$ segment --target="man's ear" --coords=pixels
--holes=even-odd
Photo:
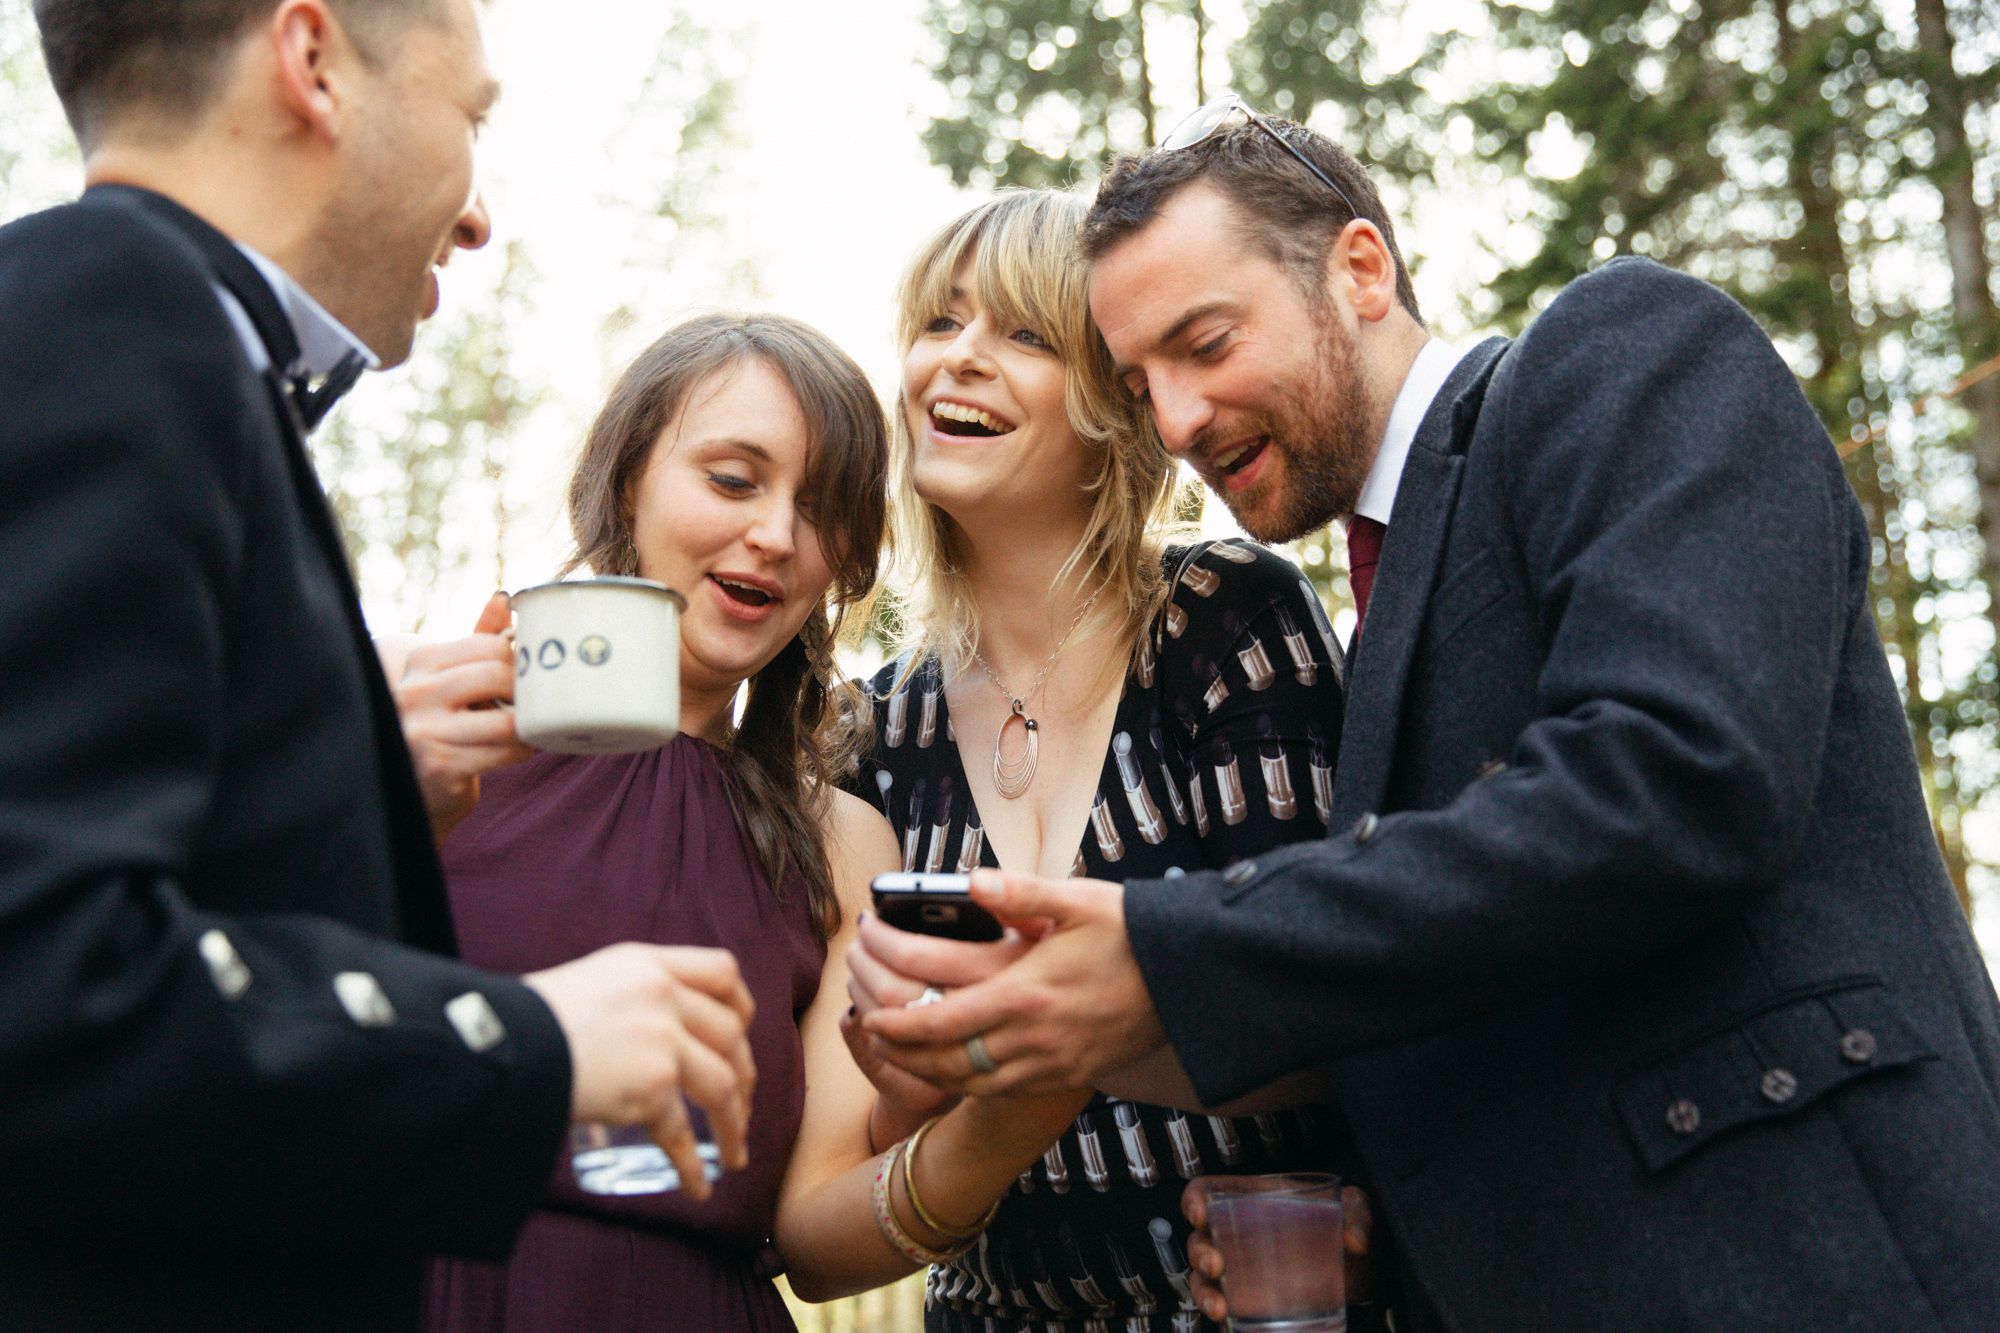
[[[323,0],[284,0],[272,15],[268,30],[275,61],[274,77],[280,105],[306,133],[331,141],[339,136],[343,107],[342,89],[344,65],[356,58],[353,48]]]
[[[1329,291],[1343,294],[1359,320],[1366,322],[1381,321],[1397,304],[1397,264],[1378,226],[1364,218],[1355,218],[1347,224],[1329,249],[1326,265]]]

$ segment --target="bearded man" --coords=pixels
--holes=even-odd
[[[1128,1069],[1170,1047],[1201,1103],[1220,1103],[1300,1070],[1324,1070],[1395,1248],[1384,1260],[1404,1331],[1987,1328],[2000,1301],[2000,1010],[1931,833],[1903,708],[1870,612],[1871,537],[1829,440],[1773,346],[1742,309],[1712,287],[1637,259],[1613,262],[1567,287],[1521,337],[1455,352],[1426,335],[1380,197],[1353,159],[1320,136],[1228,103],[1174,147],[1115,165],[1087,221],[1092,309],[1129,389],[1148,403],[1168,449],[1189,460],[1254,536],[1279,541],[1346,518],[1358,611],[1329,835],[1211,873],[1121,885],[995,877],[976,892],[1002,915],[1055,924],[1013,965],[868,923],[862,947],[910,983],[964,987],[934,1005],[867,1015],[887,1059],[937,1082],[982,1092],[1085,1083],[1116,1088]]]

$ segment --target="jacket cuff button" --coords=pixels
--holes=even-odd
[[[1849,1064],[1864,1065],[1872,1062],[1877,1052],[1877,1041],[1872,1032],[1864,1028],[1855,1028],[1844,1034],[1839,1041],[1840,1056]]]
[[[366,972],[345,972],[334,976],[333,987],[338,999],[352,1021],[364,1028],[388,1027],[396,1021],[396,1012],[376,978]]]
[[[1674,1133],[1685,1136],[1694,1134],[1699,1128],[1701,1123],[1701,1112],[1697,1104],[1691,1100],[1683,1098],[1675,1101],[1667,1108],[1666,1121],[1669,1127]]]
[[[211,929],[198,939],[198,950],[215,986],[225,999],[235,1001],[243,995],[252,982],[252,974],[225,933],[218,929]]]
[[[483,1053],[498,1045],[505,1038],[505,1028],[485,997],[477,992],[466,992],[444,1005],[445,1016],[467,1047],[476,1053]]]
[[[1765,1099],[1774,1105],[1784,1105],[1794,1098],[1798,1090],[1798,1080],[1791,1071],[1781,1068],[1772,1068],[1765,1073],[1761,1082],[1761,1092]]]

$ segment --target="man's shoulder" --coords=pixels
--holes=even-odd
[[[1728,312],[1745,319],[1749,317],[1736,302],[1714,284],[1642,257],[1624,256],[1613,260],[1567,284],[1522,335],[1526,346],[1558,330],[1573,335],[1579,325],[1612,322],[1640,334],[1680,318],[1709,318]]]
[[[120,319],[193,320],[227,327],[203,261],[190,243],[134,211],[84,199],[31,214],[0,227],[0,313],[0,327],[10,323],[5,314],[20,313],[42,328],[53,312],[68,321],[118,313]]]
[[[1568,284],[1524,331],[1495,373],[1487,401],[1527,403],[1526,413],[1510,414],[1517,424],[1528,424],[1551,400],[1577,401],[1624,397],[1638,384],[1688,374],[1751,376],[1777,383],[1788,373],[1760,327],[1739,302],[1711,283],[1642,258],[1628,257],[1614,260]]]

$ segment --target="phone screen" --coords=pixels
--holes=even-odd
[[[970,898],[969,878],[962,874],[895,873],[877,876],[870,886],[877,913],[885,923],[907,931],[939,937],[978,942],[999,940],[1004,932],[1000,922]]]

